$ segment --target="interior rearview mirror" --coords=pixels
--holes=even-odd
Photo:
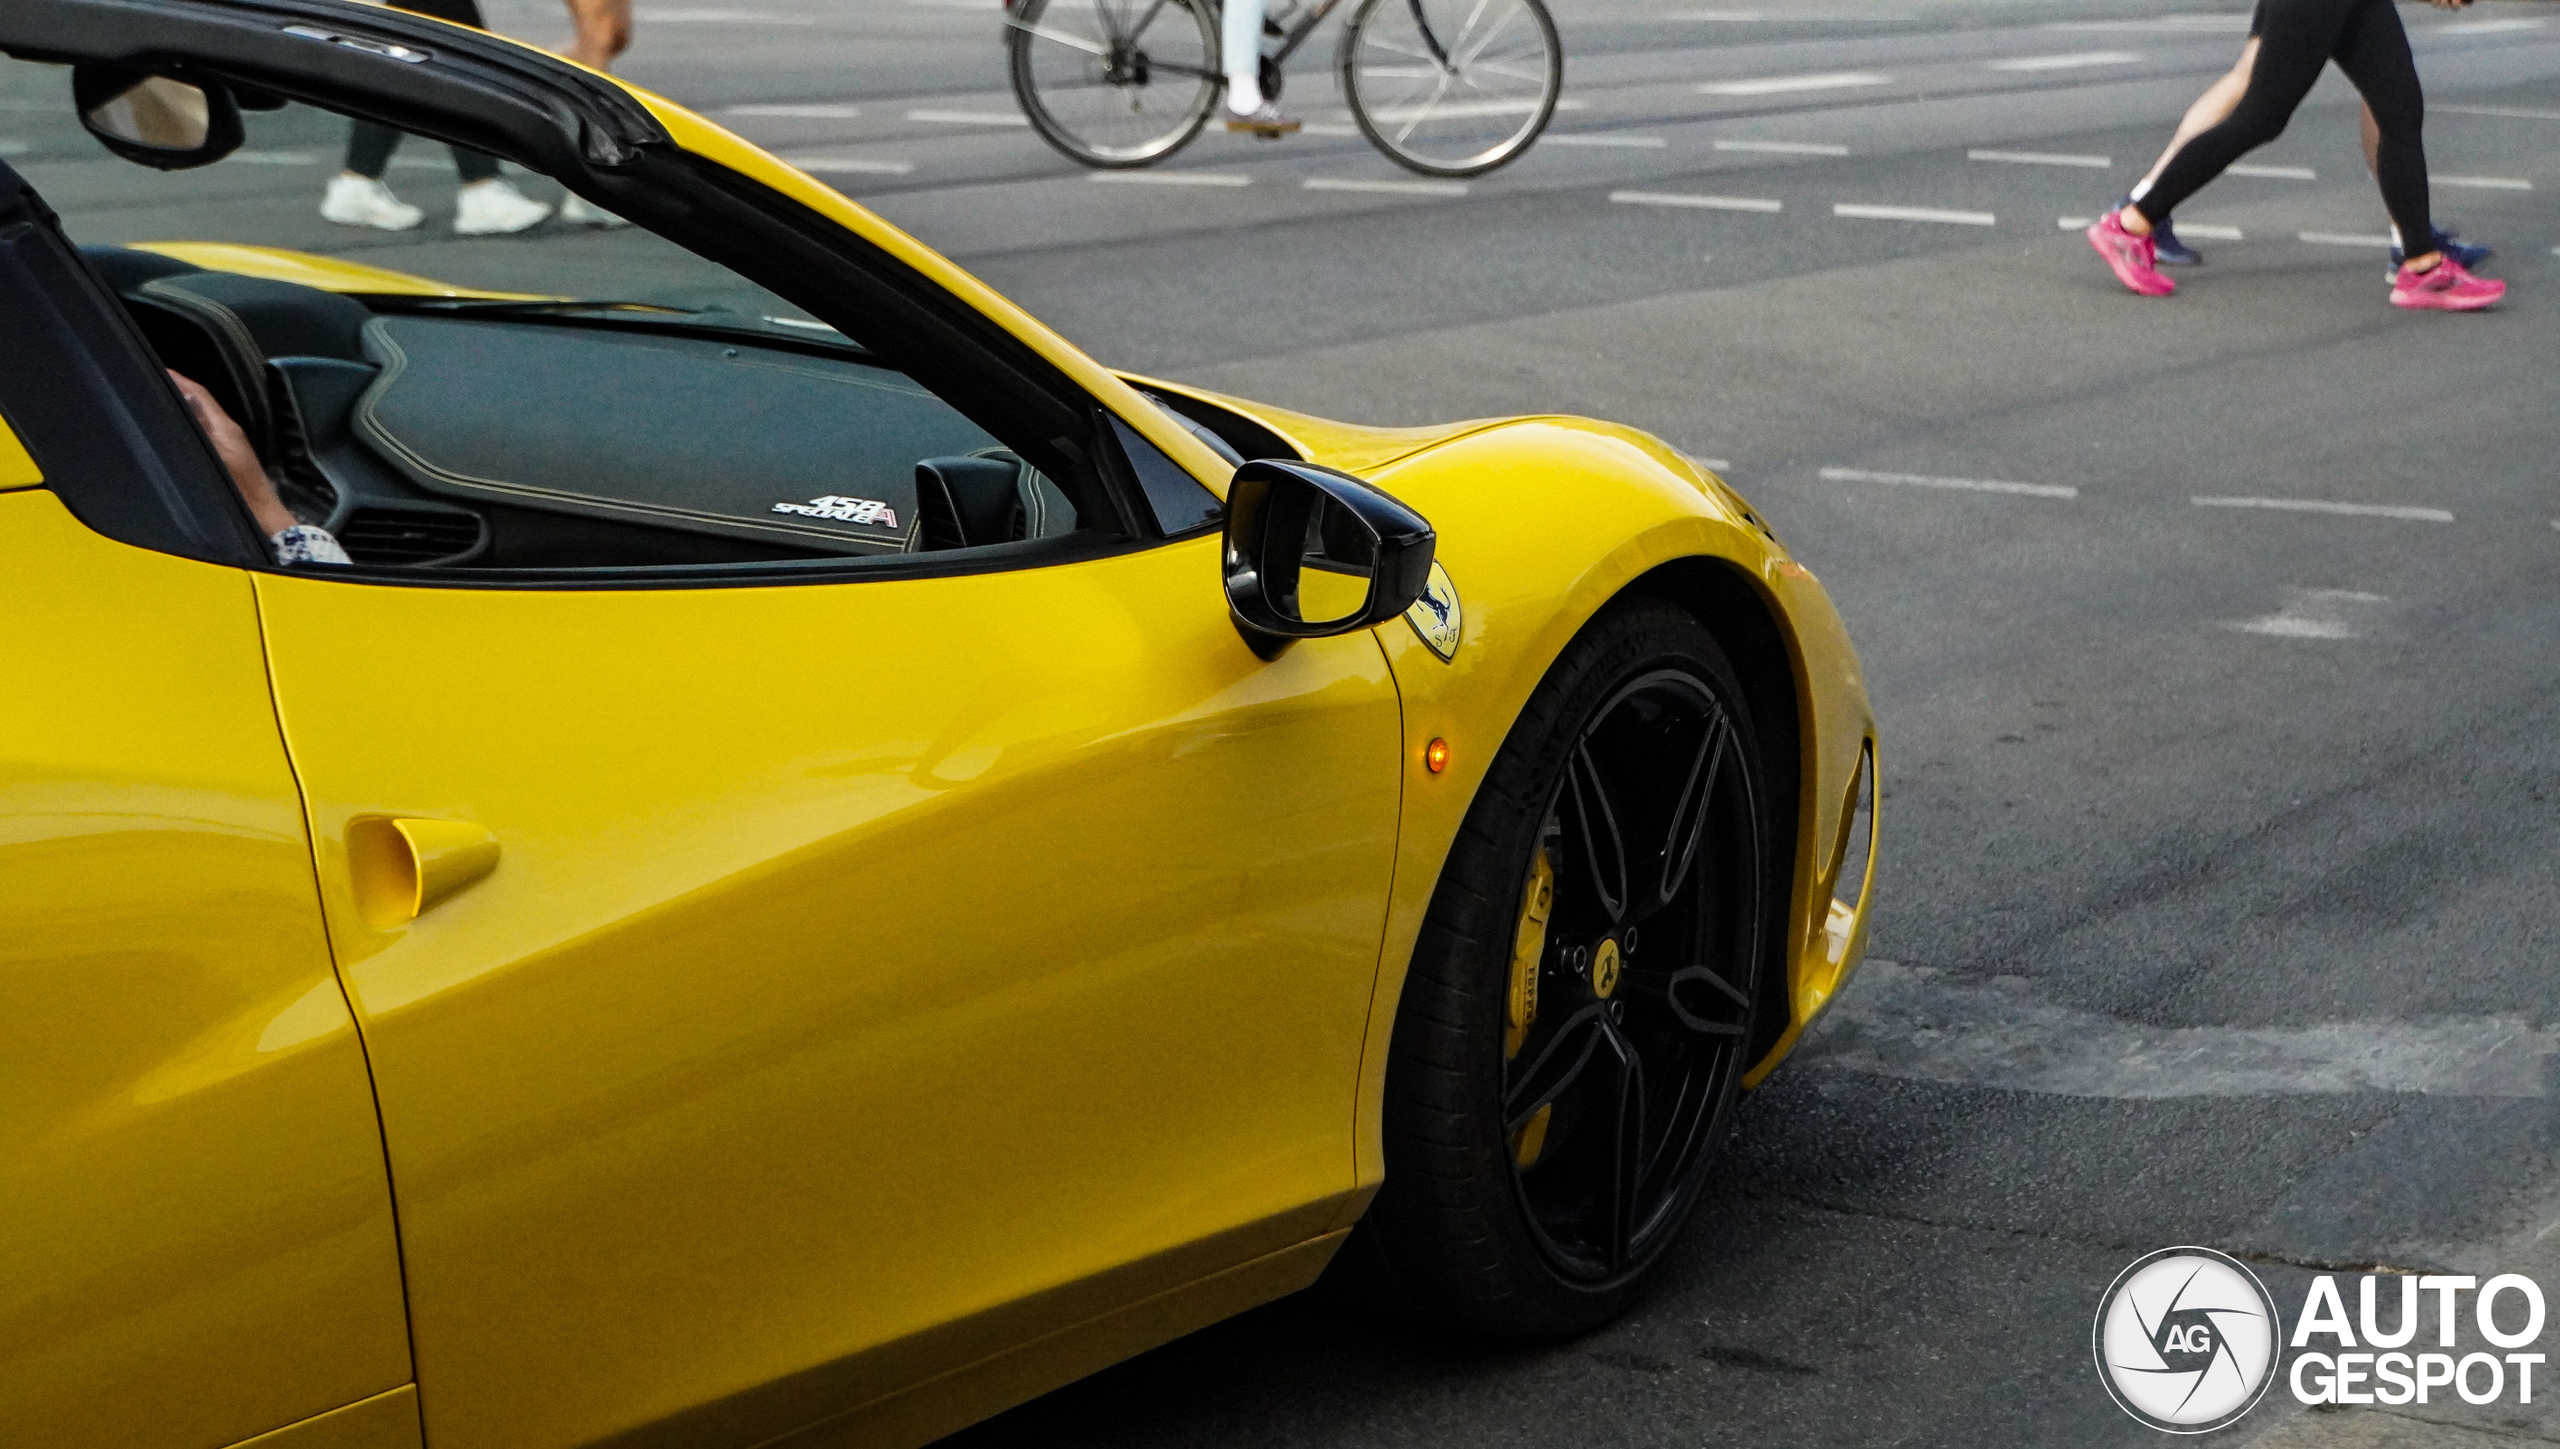
[[[195,80],[108,66],[83,64],[73,67],[74,106],[84,128],[117,156],[162,170],[190,169],[217,162],[240,146],[245,135],[237,102],[227,87],[211,79]]]
[[[1231,614],[1243,638],[1261,657],[1273,658],[1292,640],[1350,633],[1394,618],[1413,605],[1428,581],[1436,539],[1429,523],[1403,503],[1350,474],[1305,463],[1259,460],[1245,463],[1234,476],[1226,503],[1223,567]]]

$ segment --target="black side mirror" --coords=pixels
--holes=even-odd
[[[212,79],[188,79],[112,66],[81,64],[73,68],[74,107],[84,128],[116,156],[158,169],[179,170],[213,164],[240,147],[245,135],[237,102],[227,87]]]
[[[1347,473],[1304,463],[1259,460],[1246,463],[1235,474],[1226,502],[1223,568],[1232,617],[1249,646],[1265,659],[1274,657],[1293,640],[1351,633],[1396,618],[1413,604],[1428,583],[1436,536],[1426,520],[1394,498]]]

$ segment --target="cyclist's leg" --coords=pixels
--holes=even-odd
[[[1266,0],[1225,0],[1221,41],[1222,62],[1227,78],[1226,105],[1236,115],[1247,115],[1261,108],[1263,100],[1258,78]]]

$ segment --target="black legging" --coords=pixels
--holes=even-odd
[[[2411,256],[2433,249],[2427,174],[2422,142],[2423,96],[2406,35],[2391,0],[2260,0],[2260,48],[2245,93],[2229,117],[2183,144],[2134,208],[2155,225],[2244,154],[2278,137],[2328,61],[2334,58],[2371,108],[2380,133],[2376,174],[2384,202]]]
[[[382,177],[404,133],[389,125],[359,118],[353,122],[345,162],[345,171],[376,180]],[[396,0],[395,8],[486,29],[483,18],[475,0]],[[466,183],[489,179],[499,175],[499,161],[484,153],[457,145],[451,147],[457,174]]]

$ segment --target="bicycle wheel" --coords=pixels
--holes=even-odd
[[[1216,24],[1206,0],[1019,0],[1006,19],[1011,84],[1026,115],[1043,139],[1065,155],[1087,166],[1109,169],[1137,168],[1164,158],[1192,139],[1207,119],[1220,92]]]
[[[1344,31],[1340,54],[1341,86],[1357,124],[1370,141],[1399,165],[1432,176],[1465,177],[1489,172],[1524,152],[1548,124],[1561,91],[1563,60],[1558,34],[1541,0],[1365,0]]]

